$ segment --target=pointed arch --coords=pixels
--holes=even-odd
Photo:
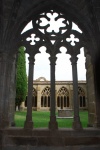
[[[50,86],[49,88],[48,86],[44,88],[41,93],[41,107],[50,107]]]
[[[33,92],[32,103],[32,107],[35,108],[37,107],[37,92],[35,88],[33,88]],[[26,108],[27,106],[27,97],[26,95],[25,106]]]
[[[37,107],[37,92],[35,88],[33,88],[33,96],[32,101],[32,105],[33,109],[35,107]]]
[[[85,92],[83,88],[79,86],[78,88],[78,92],[79,102],[79,107],[82,108],[86,108],[86,96]]]
[[[62,86],[57,93],[57,107],[60,107],[62,109],[68,107],[69,107],[69,92],[67,88],[63,86]]]

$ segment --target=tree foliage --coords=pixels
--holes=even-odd
[[[21,102],[24,101],[25,101],[27,92],[27,83],[26,68],[26,62],[25,58],[24,47],[20,47],[18,55],[17,63],[16,78],[16,106],[20,106]]]

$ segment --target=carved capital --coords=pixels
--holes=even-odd
[[[57,58],[56,56],[52,56],[50,57],[49,58],[50,62],[50,66],[52,63],[55,63],[56,66],[56,62]]]
[[[28,59],[30,64],[34,64],[35,60],[34,56],[29,56]]]
[[[70,59],[71,63],[73,64],[77,64],[78,57],[76,55],[72,55]]]

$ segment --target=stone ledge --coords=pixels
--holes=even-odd
[[[76,131],[72,129],[60,129],[52,131],[53,130],[45,129],[36,129],[30,130],[30,131],[19,128],[10,128],[1,132],[3,132],[3,138],[1,139],[5,147],[10,146],[16,146],[20,145],[25,146],[29,145],[33,147],[35,146],[36,147],[44,146],[51,147],[49,146],[62,147],[70,146],[81,145],[79,146],[84,145],[84,146],[91,145],[99,145],[100,143],[100,130],[98,129],[88,128],[81,131]]]

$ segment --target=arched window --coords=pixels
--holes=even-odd
[[[32,107],[37,107],[37,92],[35,88],[33,88],[33,96],[32,103]]]
[[[37,107],[37,92],[35,88],[33,88],[33,92],[32,103],[32,107]],[[26,95],[25,106],[26,108],[27,106],[27,97]]]
[[[57,94],[57,107],[60,107],[62,109],[66,107],[69,107],[69,93],[67,89],[68,88],[63,87],[61,88],[60,88]]]
[[[79,107],[81,108],[85,108],[86,106],[86,101],[84,89],[82,87],[78,87],[78,91],[79,103]]]
[[[50,107],[50,87],[47,87],[42,91],[41,96],[42,94],[41,99],[41,107]]]

